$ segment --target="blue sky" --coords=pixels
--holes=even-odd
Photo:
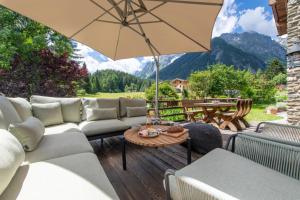
[[[244,32],[249,31],[253,31],[270,36],[275,40],[277,36],[277,31],[275,25],[274,19],[272,14],[272,10],[268,3],[268,0],[224,0],[224,4],[222,9],[219,14],[215,24],[213,33],[213,37],[217,37],[224,33]],[[152,59],[151,57],[135,58],[121,60],[117,61],[113,61],[105,56],[82,44],[77,44],[79,45],[80,53],[83,57],[82,61],[86,63],[88,68],[91,73],[97,70],[108,69],[112,69],[133,73],[142,69],[144,63]]]

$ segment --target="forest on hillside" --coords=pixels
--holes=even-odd
[[[145,91],[146,88],[150,86],[152,81],[139,78],[132,75],[124,72],[109,69],[105,70],[97,71],[94,73],[89,75],[86,81],[86,84],[84,88],[87,93],[91,94],[99,92],[136,92]]]

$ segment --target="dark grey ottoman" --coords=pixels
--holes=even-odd
[[[187,129],[189,130],[189,134],[192,142],[192,150],[202,154],[205,154],[212,150],[216,148],[222,148],[222,136],[219,130],[215,127],[209,124],[201,123],[202,122],[198,122],[194,123],[191,123],[183,126]]]

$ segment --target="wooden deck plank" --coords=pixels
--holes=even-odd
[[[137,200],[141,199],[145,200],[152,199],[158,200],[165,199],[165,191],[163,187],[163,180],[166,169],[180,169],[186,165],[186,148],[180,145],[175,145],[171,147],[158,148],[140,147],[140,146],[128,143],[126,147],[127,165],[127,171],[122,170],[121,140],[118,136],[113,138],[106,139],[102,148],[100,140],[94,141],[90,141],[98,157],[101,164],[113,186],[121,200]],[[200,154],[193,153],[193,159],[200,158]]]

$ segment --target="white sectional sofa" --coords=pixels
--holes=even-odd
[[[102,138],[120,133],[134,125],[146,122],[146,116],[141,114],[141,109],[135,109],[135,107],[146,107],[145,100],[131,100],[123,98],[107,100],[102,99],[59,98],[36,96],[32,96],[30,102],[20,98],[7,98],[0,95],[0,200],[34,200],[73,199],[71,200],[92,199],[102,200],[111,199],[119,199],[107,177],[87,138],[88,137],[98,136]],[[40,121],[44,123],[45,127],[42,136],[34,150],[26,151],[24,144],[20,141],[19,136],[10,132],[11,124],[22,124],[31,117],[36,118],[40,117]],[[105,116],[101,116],[102,110],[97,113],[101,120],[86,120],[85,111],[88,107],[104,108],[104,113],[113,110],[117,110],[117,117],[114,119],[105,119]],[[61,110],[54,113],[53,109],[57,109],[57,101],[59,103]],[[126,109],[131,106],[133,109]],[[132,114],[128,115],[129,110]]]

